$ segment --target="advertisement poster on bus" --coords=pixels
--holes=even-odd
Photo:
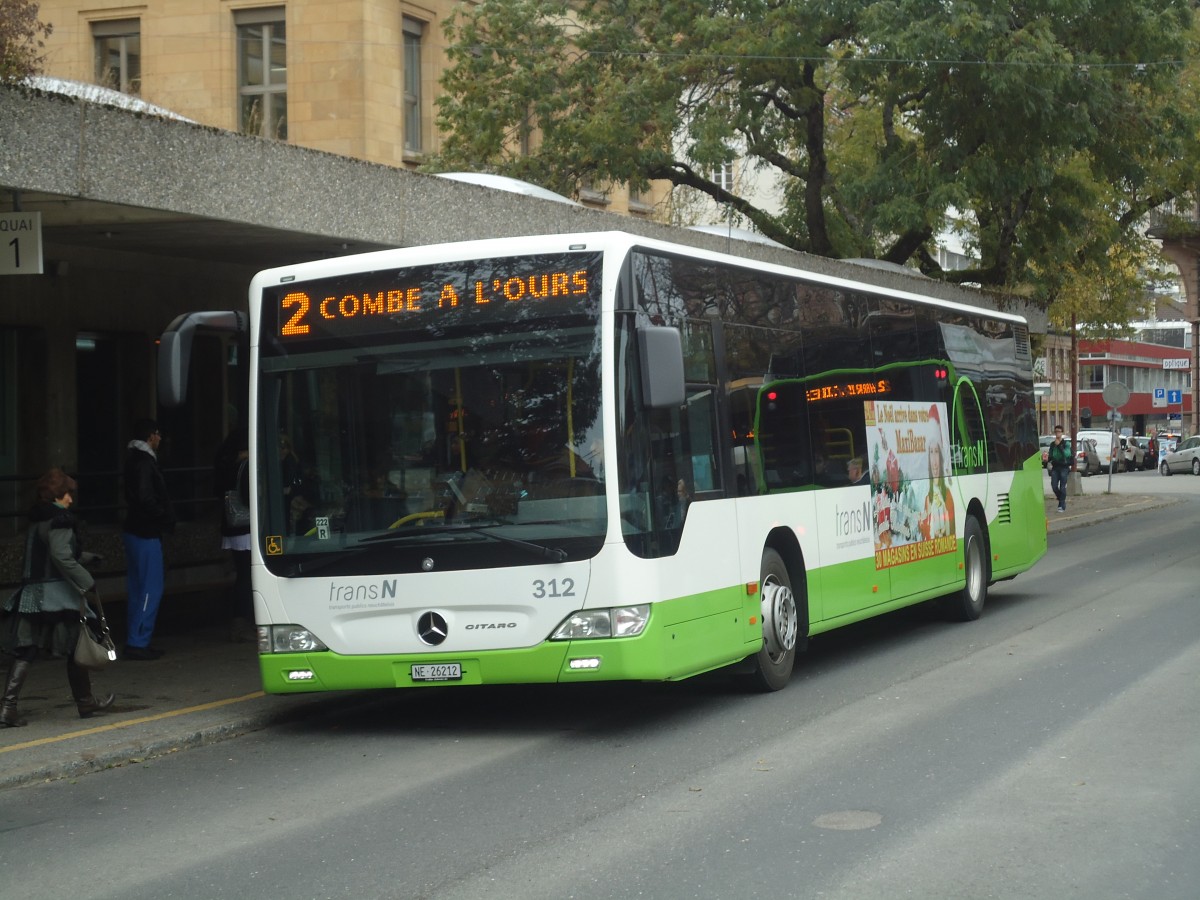
[[[957,549],[954,505],[951,493],[951,469],[947,450],[950,446],[946,403],[875,401],[864,402],[872,502],[876,569],[882,569],[951,552]]]

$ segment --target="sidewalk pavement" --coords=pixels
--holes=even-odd
[[[40,781],[68,778],[107,768],[137,764],[146,759],[226,739],[295,718],[319,715],[324,708],[341,707],[365,698],[366,694],[267,695],[262,692],[255,644],[230,642],[228,627],[211,624],[210,611],[224,608],[219,589],[207,593],[165,596],[155,641],[167,654],[155,661],[119,661],[93,676],[94,693],[117,695],[111,712],[80,720],[68,689],[64,659],[39,658],[32,666],[19,705],[29,725],[19,728],[0,728],[0,789]],[[1170,495],[1127,495],[1092,492],[1069,498],[1067,512],[1058,514],[1053,496],[1047,498],[1046,515],[1051,534],[1112,518],[1170,505],[1178,500]],[[123,634],[122,609],[106,609],[115,636]]]
[[[161,659],[150,661],[118,661],[91,675],[94,695],[114,694],[116,699],[109,711],[84,720],[79,717],[67,683],[65,659],[40,656],[31,668],[20,699],[21,714],[29,723],[24,727],[0,729],[0,789],[32,782],[68,778],[107,768],[139,763],[143,760],[241,735],[293,718],[319,714],[324,707],[354,702],[345,694],[267,695],[262,692],[255,644],[230,642],[228,627],[188,624],[194,615],[182,614],[176,628],[163,627],[172,617],[172,606],[210,605],[214,609],[223,608],[218,594],[165,596],[154,643],[166,651]],[[106,604],[106,613],[119,647],[124,626],[118,604]],[[7,657],[0,665],[0,679],[7,670]]]
[[[1057,512],[1057,501],[1047,490],[1045,506],[1049,532],[1052,534],[1143,511],[1161,509],[1180,502],[1180,496],[1165,494],[1133,494],[1105,493],[1101,490],[1093,490],[1086,493],[1068,496],[1065,513]]]

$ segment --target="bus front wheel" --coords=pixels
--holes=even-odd
[[[799,616],[803,605],[798,603],[787,567],[774,549],[765,549],[760,570],[760,600],[764,638],[763,645],[754,658],[754,666],[750,676],[752,685],[760,691],[778,691],[787,685],[794,667],[800,628]]]
[[[973,621],[980,617],[985,603],[989,578],[987,543],[977,516],[968,516],[965,526],[963,541],[963,558],[965,583],[962,589],[945,598],[945,607],[948,614],[958,621]]]

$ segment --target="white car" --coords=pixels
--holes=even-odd
[[[1124,471],[1139,471],[1144,468],[1145,452],[1132,437],[1121,436],[1119,440],[1124,461]]]
[[[1193,436],[1182,440],[1178,445],[1176,449],[1167,453],[1162,457],[1159,467],[1160,473],[1165,476],[1180,472],[1190,471],[1194,475],[1200,475],[1200,436]]]

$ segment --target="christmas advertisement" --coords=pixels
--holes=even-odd
[[[876,568],[881,569],[956,551],[957,544],[948,449],[950,445],[946,404],[896,401],[865,401],[865,410],[870,481],[872,492]]]

